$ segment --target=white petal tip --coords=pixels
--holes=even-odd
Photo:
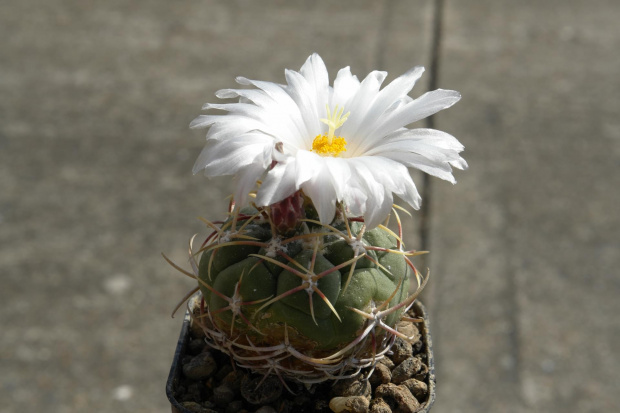
[[[421,76],[421,74],[425,72],[425,67],[423,66],[415,66],[406,72],[405,75],[408,75],[414,73],[419,73],[419,76]]]
[[[201,163],[195,163],[192,169],[192,174],[195,175],[202,171],[206,168],[206,165],[205,165]]]
[[[220,99],[227,99],[239,97],[237,93],[230,89],[221,89],[223,90],[218,90],[215,94],[216,97]]]
[[[204,119],[200,116],[191,121],[191,122],[189,126],[190,129],[199,129],[209,127],[210,123],[204,121]]]
[[[462,170],[466,170],[470,167],[469,166],[465,159],[461,158],[457,159],[459,160],[451,161],[450,164],[451,165],[456,168]]]
[[[438,89],[437,90],[445,93],[447,97],[454,99],[454,103],[458,102],[461,98],[462,96],[460,92],[452,90]]]

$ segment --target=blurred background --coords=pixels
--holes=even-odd
[[[218,1],[21,0],[3,3],[0,17],[0,412],[169,412],[164,387],[183,317],[169,318],[173,307],[194,283],[165,264],[160,252],[184,264],[189,236],[204,229],[196,217],[221,218],[230,188],[228,179],[210,181],[190,170],[204,143],[204,131],[189,131],[188,124],[218,89],[233,87],[235,75],[284,83],[283,68],[298,69],[312,51],[321,54],[332,75],[347,64],[360,78],[376,68],[390,72],[389,81],[414,65],[425,65],[428,71],[411,95],[418,96],[431,87],[460,90],[463,101],[433,119],[434,126],[457,136],[464,145],[470,171],[457,172],[457,186],[432,178],[427,188],[419,175],[413,176],[425,192],[426,214],[414,213],[407,238],[411,249],[423,244],[432,251],[423,264],[433,273],[424,300],[432,315],[439,396],[432,412],[620,412],[620,213],[620,3],[616,0],[562,1],[458,0]]]

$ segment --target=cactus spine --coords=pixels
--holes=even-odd
[[[398,235],[383,225],[367,231],[361,217],[347,217],[344,206],[339,206],[335,219],[328,225],[321,224],[312,205],[300,191],[279,203],[266,208],[250,207],[235,213],[232,205],[227,221],[219,223],[205,222],[213,231],[197,251],[190,250],[190,261],[202,295],[199,314],[194,320],[204,329],[209,345],[230,355],[239,365],[264,374],[273,374],[306,383],[311,383],[354,376],[363,368],[373,365],[385,355],[397,336],[407,339],[396,327],[427,281],[415,268],[408,257],[421,253],[404,250],[401,227],[397,212],[393,209],[398,225]],[[410,280],[417,283],[415,293],[409,294]]]

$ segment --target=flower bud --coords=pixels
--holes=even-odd
[[[270,206],[271,218],[277,233],[284,236],[294,232],[298,228],[301,223],[301,219],[305,219],[304,198],[299,190],[292,195],[279,202],[275,203]]]

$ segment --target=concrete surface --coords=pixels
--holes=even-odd
[[[614,51],[620,44],[620,30],[614,22],[620,17],[618,2],[520,2],[489,0],[466,5],[462,2],[446,2],[440,83],[458,84],[464,98],[451,112],[438,117],[439,128],[461,131],[471,169],[460,175],[457,186],[436,184],[431,266],[437,274],[433,308],[441,393],[436,409],[441,412],[469,411],[508,412],[620,412],[620,356],[619,290],[620,236],[620,123],[617,115],[620,101],[620,57]]]
[[[465,144],[470,171],[458,174],[456,187],[433,179],[431,189],[431,286],[425,298],[434,322],[439,395],[433,412],[620,412],[619,300],[620,167],[620,54],[620,3],[611,0],[538,2],[429,0],[341,1],[204,1],[200,2],[23,0],[3,4],[0,26],[0,412],[168,412],[164,386],[180,325],[180,317],[171,320],[168,313],[193,283],[170,269],[159,255],[162,251],[178,262],[184,262],[187,239],[202,228],[196,216],[217,217],[224,207],[228,181],[191,177],[191,167],[203,144],[203,132],[189,132],[187,125],[216,90],[230,86],[237,75],[282,82],[284,66],[296,69],[313,50],[321,53],[332,73],[347,64],[360,76],[377,67],[389,71],[392,78],[415,64],[431,65],[435,10],[442,16],[437,85],[461,91],[465,99],[435,120],[438,128],[454,134]],[[417,243],[415,220],[408,238]]]

